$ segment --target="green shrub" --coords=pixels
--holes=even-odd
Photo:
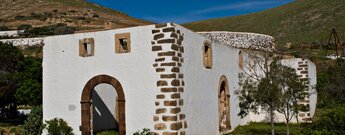
[[[118,132],[117,132],[113,130],[108,130],[110,131],[102,131],[97,133],[96,135],[118,135]]]
[[[271,127],[270,123],[262,122],[250,122],[249,124],[241,126],[236,127],[231,133],[225,135],[270,135],[271,133]],[[297,124],[293,123],[292,123],[289,125],[290,129],[290,134],[293,135],[302,135],[303,130],[304,130],[307,125],[304,123]],[[275,131],[276,135],[286,135],[286,124],[284,123],[275,123]]]
[[[92,17],[97,18],[99,18],[99,15],[95,14],[93,14]]]
[[[140,130],[134,133],[133,135],[151,135],[150,130],[151,129],[144,128],[144,130],[143,128],[141,132]]]
[[[17,133],[17,128],[13,127],[15,128],[11,128],[9,132],[12,133]]]
[[[321,115],[320,119],[317,120],[312,123],[310,127],[310,130],[306,130],[306,134],[311,134],[326,135],[330,134],[337,135],[344,135],[345,133],[345,108],[344,106],[342,107],[334,108],[329,110],[325,113]]]
[[[37,135],[42,133],[43,125],[42,127],[43,118],[42,107],[40,106],[36,106],[34,107],[33,107],[27,119],[24,124],[23,134],[28,135]]]
[[[25,20],[26,17],[21,15],[19,15],[14,18],[17,20]]]
[[[23,25],[19,25],[17,28],[17,30],[28,30],[33,27],[29,24],[21,24]]]
[[[44,21],[48,18],[50,18],[54,15],[53,14],[49,12],[45,12],[41,14],[41,13],[32,12],[30,17],[28,18],[30,19],[34,19]]]
[[[61,118],[57,119],[59,118],[54,118],[54,119],[47,121],[46,120],[46,124],[45,126],[48,132],[48,135],[73,135],[72,131],[74,130],[72,128],[68,126],[67,122],[66,122],[62,119]]]
[[[6,31],[10,29],[6,26],[4,26],[0,25],[0,31]]]
[[[58,23],[58,24],[51,25],[39,27],[29,27],[19,26],[18,29],[22,29],[26,30],[22,33],[20,33],[20,36],[29,37],[43,36],[52,35],[73,34],[76,30],[76,27],[71,26],[67,26],[67,25],[62,23]]]

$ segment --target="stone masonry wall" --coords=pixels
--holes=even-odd
[[[310,85],[309,81],[308,70],[308,60],[304,59],[300,59],[302,60],[298,61],[298,66],[296,71],[299,78],[303,81],[305,85],[308,89],[309,90]],[[310,101],[309,96],[307,96],[303,99],[300,99],[298,102],[298,104],[301,106],[305,106],[301,108],[305,108],[308,110],[300,110],[298,114],[299,120],[302,120],[302,122],[310,122],[311,120],[310,109],[309,111],[310,105]],[[308,91],[305,92],[308,93]]]
[[[221,32],[201,32],[197,33],[199,34],[214,41],[217,41],[233,47],[246,49],[264,51],[271,51],[275,50],[275,46],[274,39],[273,37],[267,35],[251,33],[235,32],[225,32],[219,31]]]
[[[153,66],[155,70],[160,76],[160,80],[157,80],[157,86],[159,94],[156,95],[156,99],[155,106],[156,106],[155,115],[153,116],[154,126],[153,134],[158,135],[186,135],[185,129],[187,128],[186,116],[183,112],[182,108],[184,103],[183,97],[184,87],[183,72],[182,65],[184,61],[183,52],[184,54],[184,48],[182,42],[184,38],[184,34],[179,30],[178,31],[173,23],[167,23],[165,24],[161,24],[155,25],[155,29],[152,30],[153,37],[152,44],[152,51],[156,52],[157,56],[154,62]]]
[[[13,30],[11,31],[0,31],[0,37],[3,36],[11,36],[15,37],[19,36],[18,33],[19,32],[23,32],[23,30],[17,31],[19,30]]]
[[[43,43],[44,39],[42,38],[21,38],[17,39],[6,39],[0,40],[0,42],[7,43],[12,43],[14,47],[15,46],[29,46],[44,45],[44,41]]]

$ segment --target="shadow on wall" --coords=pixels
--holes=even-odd
[[[107,130],[114,130],[118,131],[119,124],[115,117],[116,99],[117,95],[116,94],[115,88],[109,89],[103,89],[107,87],[102,87],[102,89],[97,89],[96,90],[97,85],[93,91],[92,90],[93,108],[93,132],[95,132]]]

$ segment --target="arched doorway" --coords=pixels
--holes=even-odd
[[[91,135],[91,131],[93,123],[91,122],[93,117],[92,92],[97,85],[102,84],[108,84],[115,88],[117,95],[117,101],[116,105],[117,111],[116,118],[118,118],[118,127],[119,133],[120,135],[124,135],[126,134],[125,113],[125,98],[122,86],[121,85],[118,80],[110,76],[106,75],[98,75],[89,80],[85,86],[82,92],[81,101],[81,129],[82,135]]]
[[[225,76],[222,76],[220,79],[219,83],[218,94],[218,116],[219,132],[223,132],[231,129],[230,120],[230,95],[228,82]]]

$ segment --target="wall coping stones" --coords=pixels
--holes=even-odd
[[[199,34],[214,41],[222,43],[226,45],[231,46],[237,48],[254,50],[265,51],[274,51],[276,45],[273,37],[268,35],[253,33],[239,32],[219,31],[211,31],[209,32],[196,32]]]

